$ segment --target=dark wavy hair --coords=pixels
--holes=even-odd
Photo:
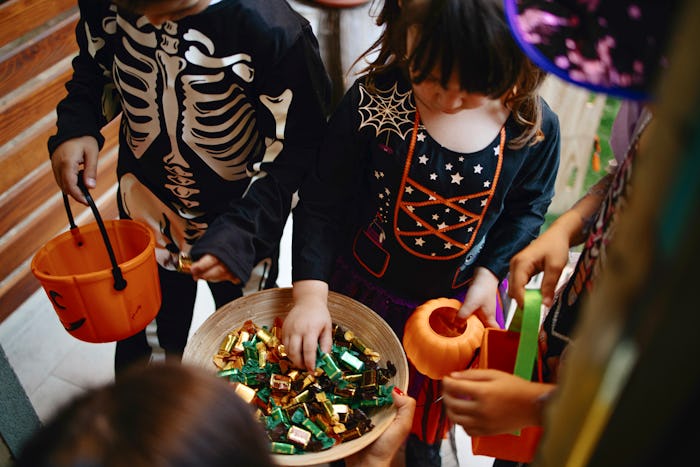
[[[368,87],[373,90],[376,75],[400,68],[415,83],[423,82],[436,68],[440,72],[442,85],[446,86],[453,71],[457,72],[462,90],[486,95],[494,99],[500,98],[512,113],[522,131],[520,135],[509,142],[510,147],[517,148],[540,141],[543,137],[541,130],[542,110],[537,90],[547,75],[531,62],[516,43],[505,19],[502,0],[385,0],[375,24],[384,28],[379,38],[358,60],[366,59],[369,65],[362,71],[368,73]],[[407,34],[410,28],[416,28],[417,38],[414,49],[409,53],[407,49]]]
[[[242,400],[224,380],[202,370],[177,364],[161,364],[135,368],[122,373],[116,383],[89,391],[71,402],[34,435],[24,447],[16,463],[16,467],[182,467],[190,466],[229,467],[236,464],[251,467],[273,467],[269,450],[268,439],[260,423],[255,419],[251,407]]]

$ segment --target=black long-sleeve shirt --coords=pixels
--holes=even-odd
[[[203,12],[158,26],[151,25],[145,17],[122,11],[108,1],[80,0],[81,17],[76,32],[81,52],[73,61],[74,75],[67,85],[68,95],[58,106],[58,133],[48,141],[51,154],[60,143],[78,136],[93,135],[102,146],[101,127],[121,113],[118,170],[119,187],[118,200],[121,216],[147,222],[157,234],[157,259],[162,266],[173,269],[177,252],[190,251],[195,258],[207,252],[216,255],[239,278],[246,281],[254,264],[275,252],[291,207],[291,197],[315,159],[317,148],[325,127],[330,84],[318,52],[318,44],[308,22],[282,0],[222,0],[209,6]]]

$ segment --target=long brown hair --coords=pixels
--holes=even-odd
[[[90,391],[76,399],[64,408],[27,443],[15,467],[119,467],[180,467],[200,465],[210,467],[229,467],[233,465],[256,467],[273,467],[267,437],[260,423],[254,419],[251,407],[243,402],[226,382],[202,370],[177,364],[163,364],[135,368],[121,375],[116,383]]]
[[[505,19],[502,0],[386,0],[375,22],[384,29],[379,38],[358,60],[367,59],[368,65],[363,71],[368,74],[368,87],[372,90],[377,75],[399,68],[408,77],[410,68],[413,82],[418,83],[424,80],[439,66],[442,83],[445,87],[453,71],[457,70],[462,90],[483,94],[495,99],[500,98],[512,113],[522,132],[508,143],[511,148],[518,148],[540,141],[543,137],[541,130],[542,113],[541,104],[537,90],[547,75],[532,63],[515,42]],[[407,51],[407,34],[410,28],[416,28],[417,38],[413,51]],[[368,58],[376,52],[376,58]]]

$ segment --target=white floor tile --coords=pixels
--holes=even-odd
[[[34,319],[39,319],[57,323],[60,326],[58,319],[54,312],[49,300],[43,289],[39,289],[32,295],[0,324],[0,342],[7,348],[12,346],[17,339],[18,335],[33,327]]]
[[[43,289],[35,294],[0,325],[0,339],[8,359],[26,392],[32,394],[54,370],[79,341],[66,332],[60,323]]]
[[[84,389],[87,389],[109,383],[114,380],[114,363],[115,343],[106,343],[100,344],[77,341],[77,343],[54,370],[52,375]]]
[[[441,445],[441,461],[442,467],[459,467],[458,459],[457,454],[454,449],[458,450],[462,447],[457,445],[453,448],[453,447],[449,439],[444,439]]]
[[[193,318],[189,333],[190,338],[194,333],[215,310],[215,304],[210,290],[205,281],[198,281],[197,296],[194,308]]]
[[[48,376],[36,390],[28,395],[31,401],[39,418],[44,422],[48,421],[60,407],[78,395],[84,392],[84,389],[69,382],[53,376]]]
[[[0,325],[0,342],[4,347],[8,347],[8,343],[17,332],[24,327],[25,323],[24,316],[20,316],[19,313],[23,306],[21,306],[9,315]],[[36,294],[33,294],[25,303],[31,302]]]
[[[455,430],[456,445],[458,446],[457,451],[459,466],[464,467],[490,467],[493,465],[494,459],[490,457],[478,455],[473,455],[471,447],[471,440],[467,433],[458,425]]]

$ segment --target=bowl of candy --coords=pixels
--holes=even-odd
[[[274,460],[278,465],[298,466],[328,463],[352,455],[372,443],[391,423],[397,410],[393,407],[391,392],[395,386],[406,392],[408,385],[408,363],[400,341],[385,321],[371,309],[351,298],[334,292],[329,293],[328,305],[333,323],[333,347],[328,354],[318,351],[316,369],[312,371],[295,367],[289,359],[281,342],[281,329],[283,320],[293,305],[292,288],[278,288],[257,292],[235,300],[220,308],[207,319],[189,340],[183,355],[183,363],[204,368],[231,383],[232,390],[254,407],[258,418],[267,431]]]

